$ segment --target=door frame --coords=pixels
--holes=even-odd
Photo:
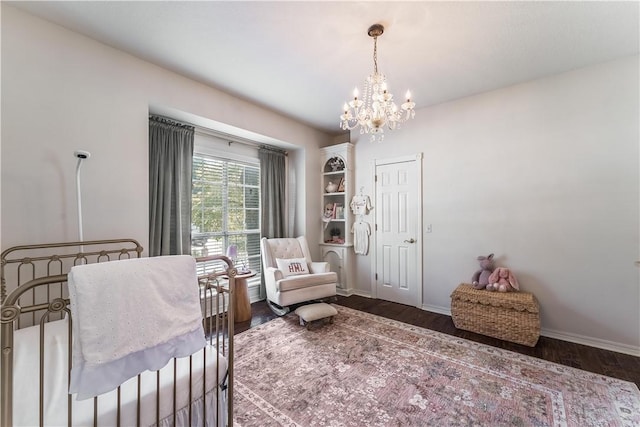
[[[419,177],[417,185],[418,209],[416,213],[416,228],[415,233],[418,241],[416,245],[416,276],[419,282],[413,292],[416,301],[415,306],[422,309],[423,297],[423,251],[424,245],[423,241],[424,237],[423,228],[423,152],[415,153],[417,154],[381,159],[374,159],[372,162],[372,175],[371,179],[373,183],[372,203],[374,210],[378,203],[377,194],[378,183],[376,177],[377,166],[397,163],[410,162],[416,162]],[[370,251],[371,251],[371,272],[370,274],[371,298],[377,298],[378,279],[376,279],[377,265],[377,247],[378,233],[376,219],[378,213],[373,214],[374,223],[372,227]]]

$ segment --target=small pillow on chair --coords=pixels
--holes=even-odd
[[[296,275],[309,274],[309,271],[306,259],[304,258],[298,258],[282,259],[276,258],[277,268],[282,272],[284,277]]]

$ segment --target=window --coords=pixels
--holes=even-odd
[[[193,159],[192,186],[192,255],[196,257],[217,254],[225,254],[229,245],[236,245],[238,249],[237,266],[248,268],[258,273],[254,279],[249,281],[249,285],[259,282],[261,274],[260,241],[260,168],[257,159],[255,163],[225,159],[210,155],[195,152]]]

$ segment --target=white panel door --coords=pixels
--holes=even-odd
[[[421,307],[422,303],[421,244],[421,163],[418,158],[396,161],[388,160],[383,164],[376,164],[376,203],[375,207],[376,217],[376,294],[377,298],[414,306]]]

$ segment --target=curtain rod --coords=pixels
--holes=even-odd
[[[190,126],[194,128],[195,133],[197,133],[217,137],[222,139],[226,139],[229,146],[233,143],[237,143],[257,148],[263,148],[281,152],[288,156],[288,151],[279,148],[267,145],[248,139],[218,131],[195,124],[172,118],[155,114],[149,115],[149,116],[150,119],[154,118],[174,122],[178,125]]]
[[[285,154],[283,155],[288,156],[288,152],[285,150],[275,147],[267,145],[262,144],[258,147],[261,149],[263,149],[275,152]]]
[[[231,144],[235,143],[252,147],[252,148],[265,149],[276,152],[282,153],[286,156],[288,156],[288,152],[285,150],[279,148],[254,141],[227,134],[222,132],[215,131],[204,127],[196,126],[195,132],[198,133],[212,136],[227,140],[228,147],[232,145]]]
[[[157,115],[150,115],[148,119],[161,123],[176,126],[186,128],[190,130],[195,131],[195,125],[190,124],[175,120],[175,119]]]

